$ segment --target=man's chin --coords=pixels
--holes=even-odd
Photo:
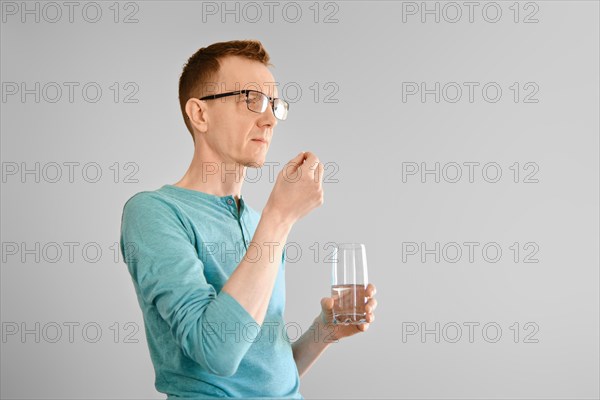
[[[253,168],[262,168],[265,163],[265,160],[263,159],[258,159],[260,160],[255,160],[249,161],[242,165],[246,166],[244,167]]]

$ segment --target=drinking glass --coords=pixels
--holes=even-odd
[[[366,323],[366,316],[365,307],[366,301],[365,292],[368,281],[368,277],[365,245],[358,243],[339,243],[334,249],[332,267],[332,297],[334,298],[333,317],[333,323],[347,325],[351,324],[357,325]]]

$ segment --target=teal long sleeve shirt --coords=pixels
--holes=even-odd
[[[120,245],[122,254],[130,274],[143,315],[146,337],[155,372],[155,388],[170,398],[200,398],[223,397],[250,398],[303,398],[299,391],[299,376],[283,316],[285,305],[285,252],[282,259],[264,322],[260,326],[239,302],[221,289],[241,261],[260,219],[260,214],[247,205],[241,195],[239,212],[233,196],[218,196],[170,185],[165,185],[156,190],[137,193],[125,203],[122,216]]]

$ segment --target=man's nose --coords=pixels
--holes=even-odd
[[[258,123],[261,126],[267,125],[272,127],[276,126],[278,121],[277,120],[274,114],[273,109],[271,104],[270,103],[266,110],[262,113],[261,113],[259,118]]]

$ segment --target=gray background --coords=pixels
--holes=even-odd
[[[267,160],[282,165],[300,151],[308,149],[329,165],[324,186],[326,203],[296,224],[288,240],[302,247],[301,261],[288,263],[286,319],[306,328],[320,310],[319,299],[329,294],[328,242],[354,241],[366,244],[370,279],[378,287],[376,319],[367,333],[351,337],[331,346],[301,381],[301,393],[308,398],[599,398],[598,196],[599,102],[599,7],[596,1],[542,1],[519,4],[519,22],[514,22],[513,2],[496,2],[503,14],[496,24],[483,19],[481,1],[469,23],[466,5],[461,20],[455,23],[402,13],[409,4],[382,1],[320,2],[318,23],[314,22],[314,2],[297,2],[303,13],[298,23],[285,21],[280,2],[270,23],[265,5],[261,19],[253,24],[254,10],[240,7],[240,20],[205,14],[201,2],[140,1],[120,4],[119,23],[113,22],[112,2],[98,2],[104,14],[96,24],[82,18],[80,2],[71,24],[64,5],[62,19],[54,23],[4,12],[1,30],[1,81],[19,83],[80,82],[72,104],[65,90],[57,103],[7,95],[1,104],[1,153],[4,173],[13,165],[47,166],[46,177],[7,175],[2,183],[2,220],[1,317],[2,323],[1,394],[2,398],[165,398],[154,390],[154,374],[145,341],[142,317],[126,265],[114,259],[123,203],[133,194],[178,181],[189,165],[194,148],[179,111],[176,86],[185,60],[199,48],[218,41],[253,38],[261,40],[271,55],[277,82],[300,86],[303,95],[291,104],[289,120],[278,125]],[[457,103],[410,96],[403,102],[403,82],[479,83],[472,103],[465,92]],[[472,184],[464,173],[457,183],[410,175],[403,183],[402,168],[406,162],[436,164],[479,162]],[[464,252],[458,263],[402,254],[403,242],[425,243],[428,249],[450,243],[479,242],[473,263]],[[36,263],[34,256],[8,255],[11,242],[34,248],[36,241],[42,248],[49,243],[79,242],[72,263],[66,254],[53,263],[49,252]],[[51,184],[53,162],[99,163],[103,176],[96,184],[83,180],[80,165],[70,183],[64,166],[62,179]],[[258,183],[244,183],[243,193],[252,207],[261,211],[273,185],[266,166]],[[433,330],[437,322],[443,335],[437,344],[434,335],[401,337],[411,322]],[[481,165],[495,162],[502,168],[502,179],[492,184],[482,178]],[[81,86],[96,81],[104,91],[96,104],[83,100]],[[495,81],[503,90],[501,99],[493,104],[481,96],[481,86]],[[499,262],[485,261],[480,248],[493,241],[504,250]],[[83,260],[81,248],[95,242],[104,252],[97,263]],[[495,344],[486,341],[481,328],[490,322],[502,328],[502,336]],[[137,84],[136,103],[123,103],[127,81]],[[528,81],[538,86],[537,103],[523,102]],[[536,183],[524,183],[527,161],[537,165]],[[39,344],[34,335],[7,334],[15,326],[34,330],[38,321]],[[137,182],[124,182],[127,162],[135,163]],[[94,328],[83,335],[82,326],[96,323],[102,330],[102,337],[93,344]],[[522,248],[530,242],[537,246],[536,263],[523,262],[534,247]],[[465,323],[479,323],[471,344]],[[116,81],[122,90],[116,103],[109,87]],[[521,172],[517,184],[509,167],[517,161]],[[521,96],[517,103],[509,86],[518,81]],[[463,327],[463,336],[454,344],[454,323]],[[510,248],[515,241],[521,247],[517,263]],[[62,337],[53,344],[55,325],[62,326]],[[523,18],[534,11],[538,23],[524,23]],[[73,343],[68,340],[69,323],[75,323]],[[316,81],[321,90],[316,98],[310,88]],[[132,11],[137,23],[121,21]],[[330,12],[338,22],[323,23]],[[517,344],[514,339],[514,323],[519,323]],[[115,161],[121,174],[114,182]],[[48,20],[56,13],[47,7]],[[447,7],[447,20],[455,16]]]

